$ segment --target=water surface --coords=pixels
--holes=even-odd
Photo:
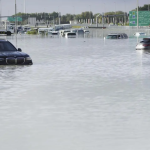
[[[18,38],[17,46],[32,57],[34,65],[30,66],[0,66],[0,131],[0,148],[3,150],[45,150],[49,149],[58,150],[99,150],[97,149],[106,150],[133,150],[150,149],[149,141],[150,137],[150,100],[150,95],[149,91],[150,83],[150,56],[148,52],[136,51],[135,48],[138,39],[132,38],[125,40],[104,40],[101,38],[80,38],[70,39],[35,36],[19,35]],[[16,43],[14,37],[7,37],[14,44]]]

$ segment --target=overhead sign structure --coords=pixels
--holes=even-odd
[[[139,15],[138,20],[139,20],[138,23],[139,21],[139,26],[150,26],[150,11],[138,11],[138,17]],[[137,26],[137,11],[130,11],[129,14],[129,25],[132,26]]]
[[[8,17],[7,20],[11,22],[15,22],[16,18],[18,22],[22,22],[22,18],[20,17]]]

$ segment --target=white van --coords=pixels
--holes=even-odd
[[[15,29],[14,26],[10,25],[7,25],[7,22],[5,21],[3,26],[0,22],[0,34],[4,35],[2,34],[7,35],[8,35],[8,36],[12,34],[14,34]]]

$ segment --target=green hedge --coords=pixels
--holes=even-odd
[[[33,35],[38,34],[36,30],[30,30],[32,31],[28,31],[27,34],[32,34]]]

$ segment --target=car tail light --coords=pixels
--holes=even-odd
[[[146,46],[150,46],[150,44],[143,44],[143,46],[148,47]]]

